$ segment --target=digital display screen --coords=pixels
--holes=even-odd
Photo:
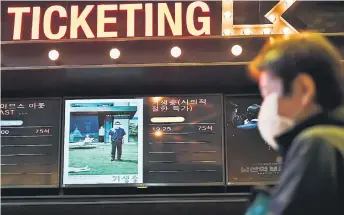
[[[63,185],[86,185],[101,184],[158,186],[163,185],[205,184],[224,185],[223,160],[223,142],[222,95],[195,96],[151,97],[124,99],[74,99],[65,101],[65,120]]]
[[[59,158],[58,158],[60,134],[61,101],[58,99],[26,99],[22,100],[1,100],[1,183],[2,187],[7,187],[11,188],[20,187],[58,187],[58,168]]]
[[[227,155],[227,164],[228,184],[261,184],[259,183],[271,184],[276,183],[278,180],[281,167],[277,161],[278,154],[261,138],[258,128],[258,114],[260,110],[261,99],[257,96],[228,96],[225,98],[226,118],[226,133]]]

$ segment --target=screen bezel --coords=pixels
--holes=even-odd
[[[8,101],[29,100],[57,100],[60,102],[59,106],[60,110],[58,113],[59,115],[58,120],[59,118],[58,133],[58,140],[57,161],[57,183],[53,185],[9,185],[9,186],[1,184],[1,189],[12,189],[33,188],[37,188],[41,189],[48,188],[60,188],[61,180],[60,182],[61,176],[60,177],[61,169],[61,147],[60,147],[62,135],[62,118],[61,118],[63,107],[63,99],[60,97],[35,97],[23,98],[17,97],[19,98],[1,98],[1,101]]]
[[[231,186],[255,186],[260,185],[267,186],[274,185],[278,184],[278,180],[274,182],[260,182],[256,181],[248,182],[231,182],[230,180],[229,173],[230,175],[229,166],[230,158],[228,158],[228,150],[227,152],[228,146],[227,141],[228,137],[227,130],[227,124],[228,114],[224,111],[226,111],[226,102],[227,98],[256,98],[254,99],[260,98],[262,101],[262,98],[260,94],[224,94],[223,97],[223,110],[225,125],[224,132],[225,138],[224,142],[225,148],[225,154],[226,182],[226,186],[230,187]]]
[[[221,120],[221,125],[220,125],[222,133],[221,136],[221,141],[222,159],[221,157],[222,165],[222,182],[196,183],[147,183],[123,184],[110,184],[106,183],[98,184],[63,184],[64,159],[64,138],[65,132],[62,128],[61,137],[61,152],[61,161],[60,187],[63,188],[77,188],[100,187],[135,187],[139,188],[156,187],[188,187],[192,186],[196,187],[215,186],[226,186],[226,170],[225,163],[224,131],[224,118],[222,114]],[[63,112],[62,117],[62,125],[65,126],[65,108],[66,100],[91,99],[136,99],[150,97],[167,97],[190,96],[220,96],[221,103],[220,104],[221,112],[224,113],[223,105],[224,103],[224,98],[223,94],[156,94],[154,95],[151,94],[147,95],[136,95],[114,96],[96,96],[66,97],[62,97],[63,102],[62,103],[63,107],[62,108]]]

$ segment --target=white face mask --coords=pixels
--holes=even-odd
[[[274,93],[267,96],[262,103],[258,117],[258,126],[260,133],[262,137],[274,150],[278,150],[278,146],[275,140],[275,138],[289,130],[294,127],[295,124],[293,120],[279,115],[278,112],[278,94]]]

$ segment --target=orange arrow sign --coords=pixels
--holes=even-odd
[[[222,0],[222,32],[224,36],[237,35],[235,36],[242,35],[254,35],[277,34],[294,34],[299,32],[284,19],[282,17],[283,13],[291,7],[295,2],[295,0],[280,0],[265,16],[272,24],[247,25],[234,25],[233,23],[234,17],[234,13],[233,0]]]

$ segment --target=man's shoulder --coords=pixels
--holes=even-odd
[[[325,138],[331,136],[342,136],[344,139],[344,126],[330,125],[317,125],[306,129],[299,134],[298,137],[310,137]]]
[[[326,144],[328,148],[329,147],[333,147],[340,150],[340,151],[344,152],[344,127],[342,126],[330,125],[316,125],[318,126],[313,126],[304,130],[297,136],[293,142],[297,144],[313,144],[317,143],[322,144]]]
[[[290,162],[296,158],[300,159],[299,160],[297,165],[301,166],[308,162],[312,159],[312,163],[323,163],[324,160],[332,161],[332,158],[337,151],[344,155],[344,132],[343,128],[336,126],[319,125],[308,128],[303,131],[293,140],[290,148],[288,151],[285,162]],[[315,165],[314,168],[318,168]]]

